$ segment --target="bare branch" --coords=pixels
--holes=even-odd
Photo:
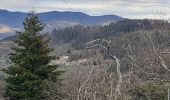
[[[105,50],[106,54],[107,52],[109,56],[116,61],[117,67],[118,81],[115,91],[116,96],[115,94],[115,100],[119,97],[117,96],[121,94],[121,90],[120,90],[122,82],[122,74],[120,70],[120,61],[116,56],[112,55],[108,49],[108,47],[106,47],[110,45],[105,46],[102,45],[102,42],[101,44],[97,44],[89,47],[86,49],[89,49],[95,47],[99,47]],[[110,94],[109,99],[110,100],[112,99],[113,91],[113,79],[111,82],[111,90]],[[108,44],[112,43],[110,42],[112,41],[102,40],[104,41],[108,42],[106,43]],[[90,43],[94,42],[93,40],[92,42],[88,42]],[[113,74],[109,75],[112,76],[112,75]]]
[[[151,44],[152,46],[152,48],[158,57],[161,62],[160,61],[161,64],[164,68],[166,70],[169,72],[170,72],[170,70],[165,63],[163,59],[159,54],[156,49],[153,42],[146,34],[146,33],[143,32],[145,37],[146,37]]]

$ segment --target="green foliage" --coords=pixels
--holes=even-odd
[[[119,36],[126,33],[142,30],[160,30],[163,28],[161,27],[166,27],[166,29],[170,29],[170,24],[167,22],[159,20],[150,20],[146,19],[142,20],[134,20],[124,19],[126,20],[119,21],[115,23],[112,23],[108,25],[101,27],[103,26],[99,26],[87,27],[78,25],[76,26],[58,30],[54,29],[51,34],[53,36],[51,36],[54,42],[58,42],[58,43],[62,41],[62,42],[69,43],[71,42],[74,48],[75,47],[77,49],[83,49],[82,45],[86,42],[91,40],[105,38],[113,36]]]
[[[52,50],[52,49],[48,47],[48,40],[45,40],[45,35],[41,35],[40,33],[43,29],[45,25],[40,21],[37,15],[33,12],[32,12],[28,14],[28,16],[23,24],[25,29],[24,32],[17,32],[17,38],[15,42],[17,45],[12,48],[13,52],[13,53],[10,54],[10,59],[12,63],[11,67],[3,71],[9,76],[7,76],[6,81],[7,85],[6,86],[6,96],[11,100],[38,100],[45,99],[47,95],[47,92],[44,92],[45,85],[48,84],[48,81],[52,82],[56,82],[60,85],[60,81],[59,76],[60,76],[62,72],[60,71],[56,71],[57,67],[56,65],[50,65],[49,62],[56,57],[48,55]]]
[[[167,97],[168,93],[167,95],[168,86],[166,86],[162,84],[144,84],[146,85],[138,86],[132,87],[134,88],[130,90],[130,92],[133,97],[133,99],[144,100],[148,99],[149,100],[167,100]]]

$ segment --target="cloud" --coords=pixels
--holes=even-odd
[[[32,9],[33,7],[36,11],[40,12],[57,10],[55,11],[78,11],[86,13],[92,15],[97,15],[114,14],[119,15],[124,17],[137,18],[154,18],[154,16],[162,15],[162,11],[164,15],[169,16],[170,8],[170,0],[1,0],[0,7],[0,9],[6,9],[14,11],[23,11],[27,12],[27,11]],[[168,14],[164,14],[164,13],[166,13]]]

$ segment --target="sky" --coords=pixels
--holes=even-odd
[[[65,11],[82,12],[87,14],[96,16],[99,15],[118,15],[127,18],[134,18],[141,19],[145,18],[164,19],[168,19],[169,21],[170,15],[170,0],[1,0],[0,5],[0,9],[4,9],[12,11],[18,11],[27,12],[33,9],[37,12],[57,11]]]

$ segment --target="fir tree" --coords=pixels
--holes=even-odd
[[[6,90],[5,95],[11,100],[39,100],[43,99],[44,100],[46,98],[48,89],[43,86],[47,86],[48,82],[50,83],[53,82],[57,82],[59,85],[61,80],[60,80],[59,76],[61,75],[62,71],[56,70],[58,66],[49,64],[51,60],[55,58],[54,56],[50,56],[49,53],[53,50],[47,46],[49,46],[48,41],[50,40],[45,40],[45,35],[41,35],[40,33],[43,29],[45,25],[40,21],[37,15],[33,12],[31,12],[25,20],[24,24],[23,22],[24,28],[24,32],[17,32],[17,39],[15,40],[16,46],[12,47],[13,53],[10,54],[10,59],[12,63],[10,67],[3,71],[7,74],[7,78],[5,80],[7,84],[6,85]],[[44,91],[44,89],[47,89],[47,90]]]

